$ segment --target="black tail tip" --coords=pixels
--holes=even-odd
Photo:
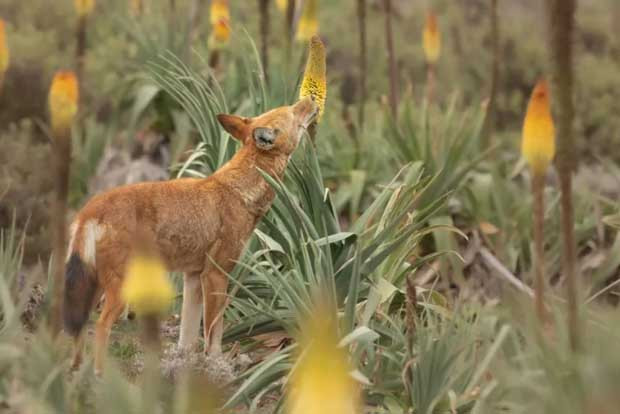
[[[70,336],[77,337],[81,332],[88,319],[92,305],[97,286],[96,278],[93,271],[88,268],[77,253],[73,253],[70,257],[66,265],[65,280],[65,289],[63,315],[65,330]]]

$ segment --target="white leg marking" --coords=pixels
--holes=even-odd
[[[73,252],[73,250],[76,234],[79,227],[79,221],[75,221],[71,224],[70,229],[70,235],[68,248],[67,250],[66,261],[67,263],[70,257]]]
[[[211,329],[211,333],[209,353],[211,355],[222,355],[222,343],[223,331],[224,319],[223,315],[219,315],[214,325]]]
[[[199,334],[200,321],[202,314],[202,300],[201,281],[199,276],[193,276],[185,274],[184,277],[183,300],[180,332],[179,347],[182,348],[192,347],[197,342]]]
[[[96,263],[96,243],[101,240],[103,236],[105,231],[103,226],[99,224],[94,219],[88,221],[84,224],[83,255],[83,260],[88,264],[95,267]]]

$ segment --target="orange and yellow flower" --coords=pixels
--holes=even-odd
[[[174,290],[167,276],[166,270],[162,262],[158,258],[147,255],[136,255],[129,262],[121,292],[122,298],[139,316],[154,315],[158,315],[164,313],[170,306],[174,298]]]
[[[209,45],[213,48],[217,48],[223,46],[228,43],[231,34],[230,21],[230,13],[228,0],[213,0],[211,5],[210,14],[210,21],[212,28],[211,34],[209,38]]]
[[[312,96],[319,107],[319,121],[322,116],[324,111],[327,94],[326,61],[326,53],[324,44],[319,36],[315,35],[311,39],[309,43],[309,52],[303,79],[300,90],[300,100],[308,96]]]
[[[318,0],[305,0],[303,4],[303,11],[297,29],[297,40],[304,42],[309,41],[311,38],[319,33],[318,9],[319,7]]]
[[[51,121],[52,130],[56,133],[67,132],[71,127],[78,111],[79,91],[78,81],[74,72],[70,71],[58,71],[54,76],[49,93],[48,99]]]
[[[95,4],[95,0],[74,0],[74,3],[75,9],[79,17],[88,17],[92,12],[94,8]]]
[[[0,18],[0,87],[3,79],[8,68],[10,61],[10,53],[6,38],[4,21]]]
[[[428,13],[423,34],[423,46],[426,59],[428,63],[432,64],[436,63],[440,56],[441,50],[441,35],[438,26],[438,18],[432,11]]]
[[[300,341],[300,355],[291,375],[286,401],[286,414],[307,414],[326,413],[355,414],[360,413],[359,392],[357,383],[352,377],[346,351],[339,344],[334,317],[330,317],[323,312],[319,312],[316,316],[304,324],[305,334]]]
[[[555,154],[555,130],[550,108],[550,94],[548,85],[545,80],[540,80],[536,85],[532,93],[528,106],[523,126],[521,150],[523,156],[528,162],[533,173],[544,175]]]
[[[136,17],[141,15],[143,10],[143,5],[142,0],[130,0],[130,14],[135,17]]]

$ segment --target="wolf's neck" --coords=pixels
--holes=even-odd
[[[228,187],[240,197],[250,212],[259,218],[266,213],[274,199],[275,193],[269,184],[263,177],[259,169],[276,179],[282,179],[288,162],[289,157],[282,154],[258,153],[255,149],[248,147],[242,147],[230,161],[219,169],[213,176],[219,182]]]

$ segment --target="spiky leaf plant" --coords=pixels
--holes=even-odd
[[[480,162],[490,155],[494,148],[481,149],[480,134],[484,115],[478,110],[458,111],[458,102],[455,96],[450,102],[446,110],[436,114],[431,113],[427,105],[416,106],[410,98],[403,102],[400,120],[396,123],[390,122],[386,117],[385,126],[385,134],[390,143],[390,152],[394,158],[400,162],[419,162],[424,164],[424,169],[427,174],[435,177],[427,194],[431,199],[439,197],[447,192],[456,190]],[[432,131],[430,127],[431,120],[438,127]]]

